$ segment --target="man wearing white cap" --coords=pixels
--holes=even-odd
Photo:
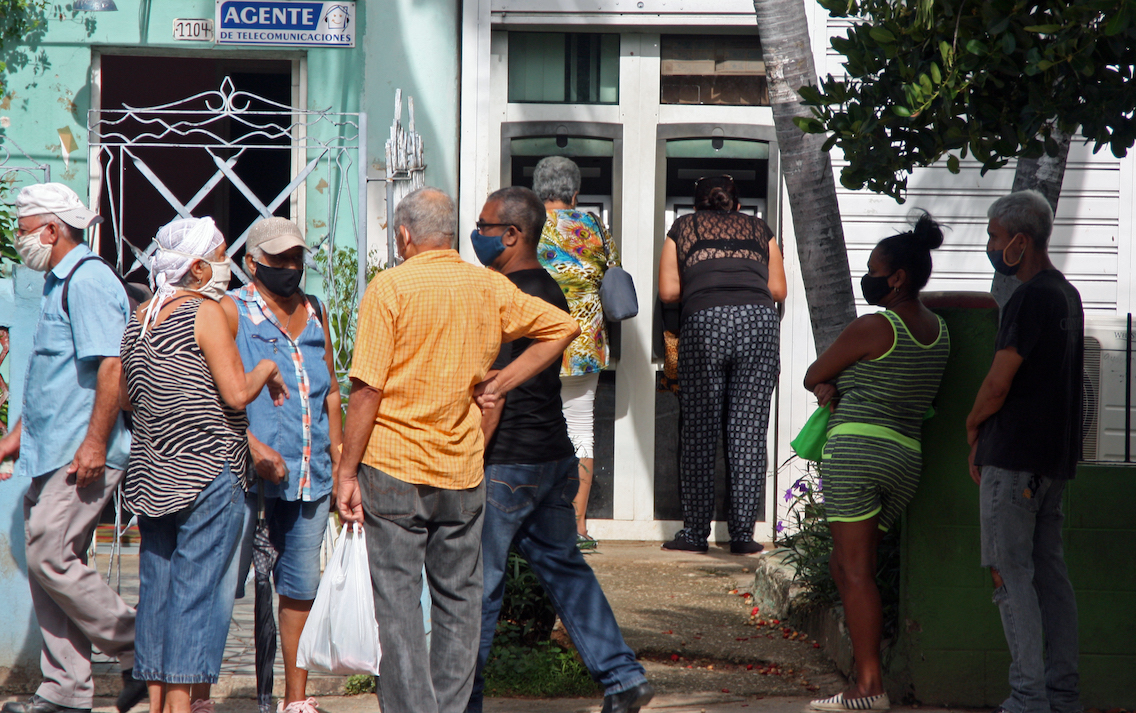
[[[124,712],[146,696],[145,685],[129,676],[133,663],[135,612],[86,563],[86,551],[101,513],[122,478],[131,442],[117,404],[121,373],[119,346],[129,314],[129,301],[120,280],[105,263],[100,265],[84,242],[82,231],[102,219],[84,206],[75,192],[60,183],[45,183],[23,188],[16,199],[18,226],[14,242],[25,266],[46,273],[41,310],[27,369],[20,420],[0,442],[0,459],[17,458],[15,475],[32,479],[24,501],[26,556],[32,600],[43,639],[41,665],[44,681],[27,703],[5,703],[2,713],[53,713],[91,710],[93,691],[90,660],[93,648],[118,658],[124,669],[124,688],[117,705]],[[68,283],[68,305],[62,303],[63,286]]]

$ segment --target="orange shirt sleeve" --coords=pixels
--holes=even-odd
[[[367,288],[359,309],[355,346],[349,377],[359,380],[376,389],[384,389],[393,360],[394,342],[394,329],[397,307],[397,295],[388,281],[376,277]]]
[[[522,337],[526,337],[539,341],[546,341],[571,336],[578,327],[576,320],[569,314],[541,299],[523,292],[503,276],[498,287],[500,293],[502,342],[510,342]]]

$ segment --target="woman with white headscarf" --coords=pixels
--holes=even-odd
[[[210,218],[176,220],[160,229],[150,274],[155,297],[140,307],[124,331],[121,352],[124,376],[120,400],[122,408],[133,412],[133,439],[124,495],[131,510],[138,515],[141,540],[139,566],[140,586],[136,620],[134,677],[149,684],[151,713],[186,713],[212,710],[210,701],[191,701],[193,685],[217,682],[236,589],[236,567],[230,567],[241,534],[249,458],[245,407],[266,385],[277,406],[289,396],[274,361],[264,360],[246,374],[234,340],[237,328],[217,302],[227,289],[230,275],[224,240]]]

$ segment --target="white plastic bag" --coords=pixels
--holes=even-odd
[[[346,523],[336,541],[335,548],[320,582],[313,605],[298,644],[297,667],[308,670],[318,670],[340,675],[359,674],[378,675],[381,656],[378,628],[374,613],[374,602],[364,534],[360,525],[356,523],[350,535]]]

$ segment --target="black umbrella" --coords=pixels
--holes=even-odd
[[[274,666],[277,649],[277,628],[273,608],[273,593],[271,574],[279,554],[270,539],[264,508],[264,495],[258,492],[258,518],[253,540],[253,561],[255,573],[255,607],[254,636],[256,665],[257,695],[260,713],[275,713],[272,704],[272,692],[274,680]]]

